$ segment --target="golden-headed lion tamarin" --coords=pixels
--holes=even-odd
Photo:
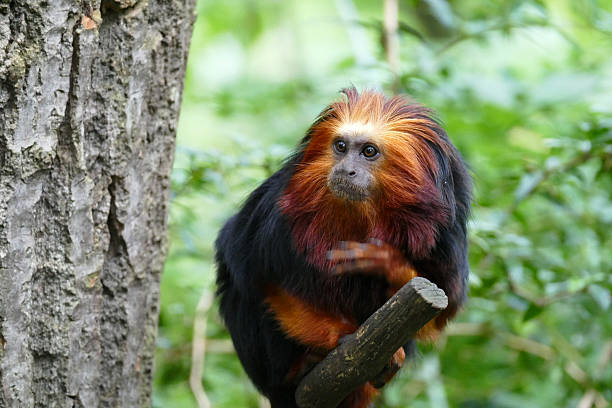
[[[296,407],[294,396],[297,383],[307,368],[337,346],[339,339],[352,332],[404,284],[415,276],[424,276],[445,291],[449,300],[449,307],[419,332],[419,337],[434,337],[455,314],[465,298],[468,272],[466,226],[471,196],[471,181],[461,157],[429,110],[401,96],[387,98],[375,91],[358,92],[351,87],[342,91],[343,97],[323,110],[286,164],[252,193],[239,212],[225,224],[216,242],[220,311],[233,340],[239,358],[252,381],[270,400],[274,408]],[[341,407],[366,407],[382,383],[366,383],[346,398]],[[387,373],[381,373],[384,383],[403,362],[404,350],[400,349],[393,358]]]

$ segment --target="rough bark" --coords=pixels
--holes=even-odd
[[[353,390],[366,382],[374,379],[383,369],[397,349],[416,335],[417,331],[448,306],[448,300],[443,291],[425,278],[417,277],[409,282],[392,297],[351,335],[345,337],[342,343],[322,361],[314,367],[300,383],[296,392],[296,400],[300,408],[335,408]]]
[[[194,0],[53,0],[0,0],[0,407],[125,407],[150,406],[153,362],[158,313],[160,276],[166,252],[166,233],[169,181],[186,58],[194,15]]]

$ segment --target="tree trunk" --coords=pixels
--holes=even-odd
[[[195,5],[193,0],[0,0],[0,407],[125,407],[150,406],[153,365],[159,303],[160,276],[166,252],[166,224],[175,134]]]

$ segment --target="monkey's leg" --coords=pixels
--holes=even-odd
[[[371,401],[380,393],[374,386],[369,383],[366,383],[351,393],[345,400],[341,402],[338,408],[366,408],[371,407]]]
[[[403,365],[405,360],[406,356],[405,352],[403,348],[399,348],[394,354],[391,358],[389,362],[385,367],[381,373],[370,383],[376,388],[381,388],[391,380]]]
[[[328,313],[313,306],[302,299],[289,293],[281,287],[268,288],[265,301],[279,322],[282,329],[287,335],[303,344],[328,351],[336,347],[340,338],[357,330],[357,325],[342,318]]]

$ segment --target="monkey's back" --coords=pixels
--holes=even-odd
[[[258,389],[270,398],[281,398],[290,391],[284,383],[284,378],[292,363],[303,350],[302,346],[285,336],[271,314],[267,312],[264,302],[263,292],[266,282],[276,280],[273,273],[276,268],[271,267],[269,257],[272,250],[269,246],[277,246],[277,250],[282,250],[282,237],[276,244],[273,237],[280,233],[278,226],[274,227],[272,218],[280,216],[274,208],[274,203],[282,190],[283,178],[280,171],[266,181],[251,194],[239,212],[226,222],[215,243],[217,268],[217,294],[220,300],[220,313],[229,331],[238,356],[246,372]]]

